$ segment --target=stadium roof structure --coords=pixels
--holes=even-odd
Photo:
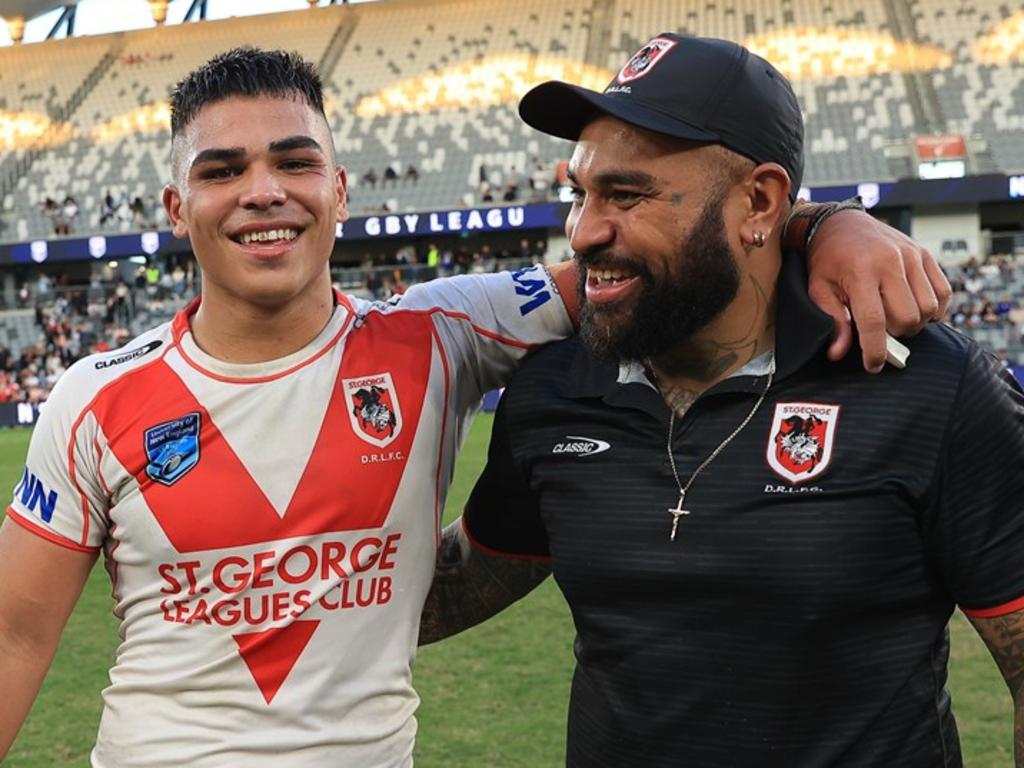
[[[20,17],[27,20],[54,9],[77,4],[79,0],[0,0],[0,17],[6,18],[15,17]]]

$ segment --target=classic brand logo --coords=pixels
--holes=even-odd
[[[159,424],[146,430],[144,434],[144,445],[147,459],[146,472],[151,479],[166,486],[172,485],[198,464],[200,456],[200,413],[193,412],[179,418]]]
[[[824,473],[831,461],[840,408],[839,405],[815,403],[777,403],[769,434],[766,457],[769,465],[775,472],[791,483],[802,483],[817,477]]]
[[[97,361],[95,364],[95,369],[100,370],[126,362],[145,355],[161,346],[163,341],[155,340],[143,346],[108,359]]]
[[[616,82],[620,85],[640,78],[649,73],[663,56],[678,43],[667,38],[657,37],[651,40],[642,48],[630,58],[617,75]]]
[[[568,434],[565,438],[566,442],[557,443],[552,450],[552,454],[573,454],[577,456],[588,456],[598,454],[608,450],[611,446],[608,442],[596,439],[579,436],[569,436]]]
[[[352,379],[343,379],[341,384],[353,430],[358,437],[372,445],[383,448],[395,440],[402,431],[402,418],[396,391],[390,372],[385,372]]]

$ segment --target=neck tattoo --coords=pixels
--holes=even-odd
[[[670,535],[670,541],[675,541],[680,517],[690,515],[690,510],[683,508],[686,495],[692,485],[698,476],[732,441],[751,421],[764,401],[773,382],[774,370],[774,357],[770,364],[765,386],[752,408],[743,420],[712,452],[693,472],[688,479],[685,486],[681,481],[676,465],[672,444],[676,413],[676,409],[671,407],[666,448],[671,468],[679,493],[679,497],[676,507],[666,509],[672,516]]]

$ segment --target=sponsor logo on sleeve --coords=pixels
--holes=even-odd
[[[95,362],[95,369],[100,370],[121,364],[138,358],[148,354],[161,346],[163,342],[159,340],[155,340],[133,350],[119,354],[113,357]]]
[[[46,489],[42,481],[26,465],[21,480],[14,490],[15,497],[29,512],[37,513],[42,521],[48,524],[51,522],[58,500],[58,495],[56,491]]]
[[[398,437],[402,428],[402,419],[396,390],[390,372],[384,372],[360,377],[342,380],[341,385],[346,402],[351,425],[356,435],[368,443],[381,448],[386,447]]]
[[[783,478],[793,484],[804,483],[823,474],[831,463],[840,409],[839,405],[815,403],[791,403],[776,404],[767,444],[766,457],[770,468]]]
[[[144,444],[147,460],[146,473],[152,480],[166,486],[173,485],[198,464],[200,457],[200,413],[194,412],[147,429],[144,434]]]
[[[522,303],[519,308],[521,315],[525,317],[551,299],[551,293],[548,289],[548,284],[540,267],[533,266],[521,269],[512,273],[516,295],[529,298],[526,302]]]

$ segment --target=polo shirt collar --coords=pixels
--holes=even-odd
[[[813,303],[807,293],[807,276],[804,256],[788,251],[783,254],[783,262],[777,286],[777,300],[775,361],[776,367],[775,380],[780,381],[792,375],[822,351],[832,334],[833,320]],[[562,385],[562,394],[572,399],[610,396],[616,389],[637,384],[634,376],[628,375],[620,382],[623,371],[617,363],[596,360],[580,342]],[[746,388],[742,370],[739,376],[731,377],[714,388],[724,387],[733,390]]]

